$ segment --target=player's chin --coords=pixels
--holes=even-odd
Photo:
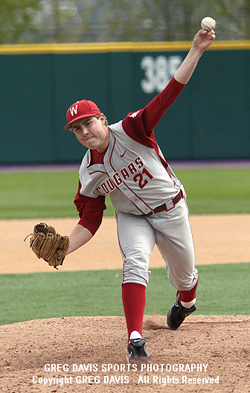
[[[95,138],[93,137],[86,139],[80,141],[81,144],[86,147],[90,149],[95,149],[96,147],[95,148],[96,143],[95,142]]]
[[[87,145],[88,148],[92,150],[97,150],[99,146],[98,142],[97,144],[95,140],[91,141],[89,141],[89,143]]]

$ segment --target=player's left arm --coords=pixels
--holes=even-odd
[[[69,236],[69,247],[66,255],[67,255],[76,250],[88,242],[94,235],[100,226],[102,222],[103,214],[103,208],[102,201],[98,203],[98,199],[90,198],[85,202],[84,202],[79,210],[80,219],[79,221]],[[100,196],[99,198],[105,198]],[[79,208],[79,204],[76,206]]]
[[[69,247],[66,254],[67,255],[73,252],[88,242],[93,236],[91,232],[86,228],[81,225],[77,224],[69,236]]]
[[[67,251],[67,255],[76,250],[88,242],[94,235],[100,226],[102,222],[103,212],[106,208],[105,201],[105,197],[100,195],[96,198],[93,198],[85,196],[80,193],[81,187],[81,182],[79,182],[78,190],[74,202],[77,208],[79,215],[80,219],[70,235],[69,236],[69,247]]]

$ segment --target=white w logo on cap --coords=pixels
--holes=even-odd
[[[70,112],[72,117],[73,117],[75,113],[76,116],[77,112],[78,105],[74,106],[76,107],[72,106],[70,109]]]

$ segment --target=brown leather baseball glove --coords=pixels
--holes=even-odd
[[[40,259],[41,258],[45,260],[49,265],[55,267],[56,269],[58,265],[62,265],[67,251],[69,246],[69,236],[62,236],[56,232],[56,230],[51,226],[49,226],[45,223],[41,223],[34,226],[34,229],[30,239],[30,246],[32,250],[36,255]]]

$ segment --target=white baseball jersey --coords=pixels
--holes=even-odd
[[[126,117],[126,120],[110,126],[110,142],[104,157],[104,163],[91,165],[91,151],[89,150],[83,160],[80,170],[81,194],[87,196],[94,198],[100,195],[105,195],[110,194],[111,200],[115,208],[126,213],[139,214],[148,214],[156,207],[166,202],[178,193],[181,184],[165,161],[158,146],[154,147],[148,147],[134,140],[128,135],[123,127],[124,122],[130,122]],[[134,118],[139,115],[139,111],[128,116]]]
[[[94,199],[100,196],[104,197],[110,193],[111,201],[115,208],[124,212],[138,215],[151,213],[153,209],[162,204],[167,202],[179,192],[181,184],[165,160],[154,136],[154,128],[158,123],[162,115],[173,102],[185,86],[172,79],[165,89],[143,109],[130,114],[123,120],[115,124],[109,126],[110,132],[110,142],[102,160],[95,163],[93,152],[89,149],[84,157],[80,168],[79,175],[80,187],[78,193],[78,197],[83,196]],[[84,215],[84,208],[77,206],[82,215]],[[95,157],[97,153],[95,150]]]
[[[110,134],[109,146],[105,152],[101,154],[94,150],[88,150],[82,161],[79,173],[79,187],[75,202],[81,218],[79,224],[90,230],[93,235],[101,223],[103,213],[105,196],[109,194],[116,211],[117,228],[120,251],[124,262],[123,283],[130,282],[147,285],[150,273],[148,269],[150,256],[155,243],[159,249],[165,261],[170,281],[173,286],[180,290],[190,290],[196,283],[198,277],[194,267],[194,251],[193,242],[185,199],[180,200],[174,209],[157,214],[148,216],[156,208],[164,204],[168,204],[182,189],[185,197],[184,189],[165,160],[157,143],[154,134],[154,128],[158,123],[166,110],[174,101],[185,85],[178,83],[173,77],[167,87],[144,108],[136,112],[128,114],[124,120],[109,126]]]

